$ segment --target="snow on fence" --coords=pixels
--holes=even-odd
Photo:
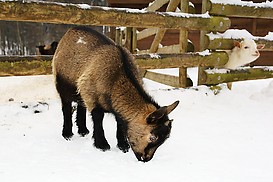
[[[144,76],[162,83],[178,87],[186,87],[187,72],[185,68],[192,67],[198,67],[203,68],[199,73],[199,84],[215,84],[225,82],[238,81],[252,79],[257,79],[273,77],[273,71],[269,69],[248,69],[244,72],[237,71],[236,73],[227,72],[223,73],[205,71],[207,67],[216,67],[221,68],[228,61],[228,57],[226,53],[220,51],[202,54],[196,53],[186,53],[188,45],[187,30],[201,30],[202,32],[200,39],[202,43],[201,48],[206,49],[215,50],[232,48],[233,39],[227,39],[220,36],[210,36],[209,32],[224,32],[229,28],[231,23],[229,18],[216,16],[233,16],[263,18],[272,18],[273,6],[265,6],[271,3],[259,7],[255,2],[256,7],[247,6],[242,2],[230,4],[215,0],[203,0],[203,14],[189,14],[189,0],[155,0],[150,6],[143,10],[128,9],[120,8],[96,7],[87,5],[79,4],[51,3],[47,2],[30,2],[26,3],[15,1],[0,1],[0,20],[57,23],[89,25],[96,25],[132,27],[135,28],[129,28],[126,36],[129,41],[127,44],[133,51],[136,47],[135,45],[137,38],[135,27],[145,27],[150,29],[137,33],[139,37],[144,37],[156,34],[155,39],[150,49],[147,53],[155,53],[161,50],[159,46],[166,29],[180,29],[180,44],[165,48],[169,54],[151,54],[135,55],[136,61],[140,68],[147,69],[170,68],[174,67],[179,68],[179,76],[164,75],[147,71],[143,71]],[[46,74],[51,74],[50,62],[48,57],[37,57],[19,58],[21,61],[11,60],[7,58],[0,57],[0,76],[13,75]],[[273,50],[272,40],[263,38],[256,38],[257,43],[265,43],[267,50]],[[167,10],[173,12],[156,12],[156,10],[168,2]],[[181,4],[179,12],[175,12],[179,3]],[[247,8],[250,8],[249,13],[245,13]],[[216,11],[220,7],[221,11]],[[232,15],[230,12],[237,13]]]

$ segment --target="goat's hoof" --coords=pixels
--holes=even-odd
[[[79,128],[78,133],[78,134],[82,136],[83,137],[87,135],[88,133],[89,135],[89,131],[86,127],[85,129],[81,129],[81,131]]]
[[[125,153],[129,151],[130,145],[126,142],[122,143],[118,143],[117,146],[121,151]]]
[[[110,146],[107,141],[102,141],[104,142],[95,142],[94,145],[95,147],[103,151],[106,151],[110,149]]]
[[[66,140],[70,140],[72,138],[73,134],[72,132],[63,132],[62,135]]]

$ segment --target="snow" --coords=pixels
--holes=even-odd
[[[263,38],[265,39],[273,41],[273,32],[268,32],[268,34]]]
[[[207,72],[205,73],[212,74],[216,74],[216,73],[220,74],[224,74],[229,72],[231,70],[225,69],[221,69],[214,68],[205,70]]]
[[[253,182],[272,182],[273,178],[273,121],[273,79],[250,81],[234,83],[231,92],[223,84],[220,93],[216,95],[208,88],[204,86],[198,86],[188,89],[176,89],[144,79],[146,90],[162,105],[167,105],[176,100],[182,101],[177,109],[169,117],[174,119],[171,137],[160,147],[151,161],[147,163],[138,162],[132,151],[124,154],[115,147],[116,143],[115,134],[116,123],[111,115],[107,115],[104,122],[106,136],[112,148],[106,152],[99,151],[93,147],[91,134],[84,138],[76,134],[76,126],[74,130],[74,136],[71,141],[64,140],[61,135],[62,125],[62,115],[60,101],[54,87],[53,75],[45,76],[5,77],[0,78],[0,113],[1,117],[0,124],[0,177],[1,181],[15,182],[20,181],[25,182],[40,181],[38,182],[56,181],[60,182],[65,181],[110,181],[129,182],[149,181],[200,182],[240,182],[244,181]],[[92,131],[92,123],[88,121],[88,128]]]
[[[212,33],[212,32],[206,35],[210,38],[210,40],[218,39],[216,38],[233,39],[251,39],[255,40],[262,39],[268,41],[273,41],[273,32],[268,32],[268,34],[266,36],[262,37],[258,36],[254,36],[249,32],[245,29],[228,29],[223,33],[215,32],[217,33]]]
[[[202,56],[206,56],[211,55],[210,51],[207,49],[201,52],[197,52],[198,54]]]
[[[223,4],[235,5],[244,6],[259,8],[273,8],[273,2],[268,0],[266,2],[258,3],[254,3],[251,1],[247,1],[235,0],[231,0],[224,2],[221,0],[211,0],[212,3]]]
[[[246,30],[244,29],[229,29],[227,30],[223,33],[211,33],[207,34],[210,38],[212,40],[217,38],[234,39],[240,39],[244,38],[251,39],[255,39],[253,35]]]
[[[174,12],[163,12],[165,13],[160,13],[160,14],[173,16],[177,17],[192,18],[210,18],[209,12],[207,12],[203,14],[192,14],[188,13]]]
[[[159,59],[160,57],[160,55],[156,53],[151,53],[149,54],[150,58]]]

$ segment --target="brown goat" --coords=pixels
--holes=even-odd
[[[111,148],[105,138],[102,123],[105,112],[109,112],[114,114],[117,122],[117,138],[118,142],[117,146],[124,152],[128,152],[130,145],[138,160],[145,162],[151,160],[157,148],[169,137],[172,121],[168,118],[168,114],[175,109],[179,102],[177,101],[169,106],[160,107],[144,90],[142,84],[142,80],[134,63],[131,53],[125,49],[115,44],[112,40],[90,28],[80,26],[68,30],[61,40],[58,46],[53,59],[53,71],[56,81],[56,87],[61,99],[64,122],[62,136],[67,139],[73,136],[72,129],[72,109],[71,104],[73,101],[78,103],[77,110],[76,123],[78,127],[78,133],[83,136],[89,133],[86,127],[86,108],[91,112],[94,128],[93,133],[94,143],[95,147],[104,151]]]

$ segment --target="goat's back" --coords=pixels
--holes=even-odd
[[[104,80],[108,77],[116,77],[112,74],[115,74],[120,68],[122,64],[121,58],[123,53],[129,61],[133,60],[129,52],[124,49],[118,46],[110,39],[94,30],[90,28],[84,27],[77,27],[68,30],[61,40],[59,44],[53,59],[53,70],[54,74],[58,74],[68,80],[72,83],[76,84],[77,79],[84,74],[89,74],[94,73],[97,77],[103,76]],[[93,78],[96,79],[100,78]]]
[[[95,97],[94,100],[104,97],[112,94],[114,83],[116,88],[122,82],[133,82],[142,85],[142,82],[137,69],[133,62],[133,58],[129,51],[117,45],[110,39],[94,30],[84,27],[77,27],[71,29],[64,35],[59,44],[53,59],[53,71],[54,75],[60,77],[74,87],[75,87],[82,97],[89,97],[87,98]],[[91,93],[95,93],[92,96]]]

